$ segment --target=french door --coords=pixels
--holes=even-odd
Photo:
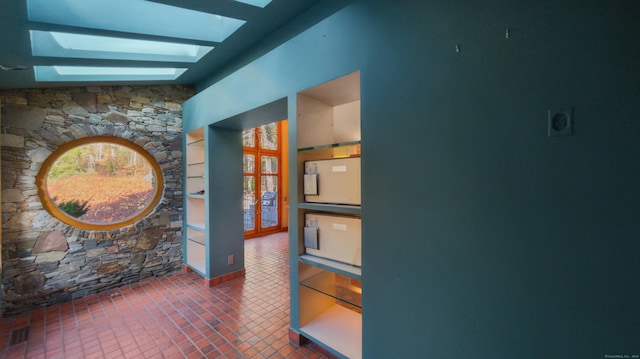
[[[244,149],[243,164],[244,172],[243,197],[245,239],[281,230],[281,146],[280,142],[281,130],[280,122],[276,122],[256,128],[243,131],[243,145]]]

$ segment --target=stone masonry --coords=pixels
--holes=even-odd
[[[40,307],[69,300],[137,281],[147,277],[161,275],[180,269],[182,262],[182,121],[181,104],[195,93],[194,88],[181,86],[104,86],[98,87],[34,89],[0,91],[2,110],[2,247],[2,315],[13,315]],[[135,224],[116,230],[104,231],[82,230],[62,223],[43,209],[35,183],[35,178],[44,160],[62,144],[75,139],[100,135],[121,137],[141,146],[154,156],[163,171],[165,186],[161,201],[152,213]]]

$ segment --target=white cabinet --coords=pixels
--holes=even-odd
[[[304,171],[303,184],[304,188],[305,202],[361,205],[361,200],[360,179],[361,168],[359,156],[350,158],[339,158],[331,159],[306,161],[304,165]]]
[[[313,212],[305,213],[304,239],[305,251],[307,254],[355,266],[361,266],[361,222],[360,218],[340,215],[330,215]]]

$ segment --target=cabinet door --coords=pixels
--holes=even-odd
[[[317,228],[317,248],[305,247],[306,253],[352,265],[361,266],[361,220],[357,218],[342,216],[327,215],[311,213],[305,214],[305,228]]]
[[[360,205],[361,201],[361,195],[360,184],[361,180],[360,173],[360,157],[348,158],[313,161],[305,161],[305,175],[317,175],[317,195],[305,195],[306,202]]]

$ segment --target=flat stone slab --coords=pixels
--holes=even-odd
[[[44,232],[39,236],[33,249],[32,253],[43,253],[53,251],[61,251],[65,252],[69,249],[68,243],[64,234],[60,231],[50,231],[48,232]]]

